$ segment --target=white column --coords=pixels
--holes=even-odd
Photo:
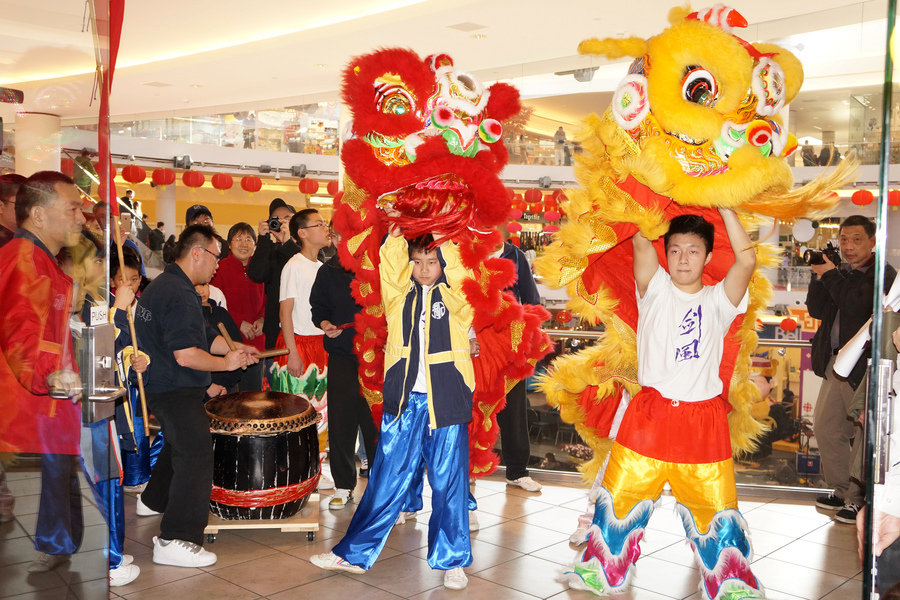
[[[177,228],[178,223],[177,219],[176,202],[176,186],[174,182],[163,189],[160,185],[156,187],[157,208],[156,221],[163,221],[167,239],[171,235],[175,235],[177,240],[179,232]]]
[[[61,166],[60,157],[60,116],[43,113],[24,113],[16,117],[15,141],[16,155],[16,173],[26,177],[40,171],[48,170],[59,171]]]

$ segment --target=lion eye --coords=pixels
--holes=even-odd
[[[385,100],[381,108],[383,113],[398,115],[402,115],[411,111],[411,104],[409,99],[400,94],[395,94]]]
[[[380,83],[375,86],[375,101],[376,109],[385,114],[398,115],[404,115],[413,112],[415,104],[409,92],[400,85],[388,83]]]
[[[718,100],[719,91],[717,82],[714,76],[707,70],[697,66],[689,66],[683,78],[682,85],[683,99],[703,106],[710,107],[714,106]]]

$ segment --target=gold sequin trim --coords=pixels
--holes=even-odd
[[[360,263],[363,269],[368,270],[375,270],[375,267],[368,254],[368,250],[361,256]]]
[[[376,404],[381,404],[383,401],[383,397],[381,392],[375,391],[368,388],[364,385],[362,385],[361,388],[363,394],[370,408]]]
[[[616,234],[614,230],[603,222],[600,217],[593,217],[589,219],[588,223],[594,235],[586,252],[588,255],[603,253],[614,247],[618,242]]]
[[[479,402],[478,407],[480,411],[484,414],[484,419],[483,424],[485,432],[489,432],[492,426],[491,415],[496,407],[497,406],[490,406],[483,402]]]
[[[599,293],[589,294],[583,282],[580,278],[577,283],[577,287],[576,289],[579,296],[587,302],[592,305],[596,305],[599,299]]]
[[[383,308],[381,304],[376,304],[378,305],[373,305],[366,308],[366,312],[372,316],[377,317],[381,317],[384,313]]]
[[[363,354],[363,358],[365,362],[369,363],[373,362],[375,358],[375,354],[374,350],[370,349]]]
[[[359,284],[359,293],[364,297],[370,294],[373,290],[371,284],[367,282]]]
[[[359,212],[360,209],[366,198],[366,192],[355,185],[355,184],[349,176],[344,176],[344,192],[341,198],[341,202],[347,204],[352,207],[354,211]]]
[[[565,256],[559,259],[560,267],[560,273],[557,287],[563,287],[572,281],[580,277],[588,265],[588,258],[579,258],[572,256]]]
[[[522,341],[525,324],[523,321],[516,321],[511,323],[510,327],[511,329],[511,335],[512,351],[517,352],[518,348]]]
[[[371,225],[370,227],[366,229],[360,233],[354,236],[347,241],[347,247],[351,254],[355,255],[359,248],[365,240],[371,233],[373,228]]]

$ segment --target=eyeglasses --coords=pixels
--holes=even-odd
[[[217,263],[221,260],[221,254],[216,254],[212,252],[207,249],[200,246],[196,246],[194,247],[204,251],[211,255],[215,258]]]
[[[329,229],[329,227],[327,223],[323,222],[316,223],[318,224],[302,227],[300,228],[302,229],[317,228]]]

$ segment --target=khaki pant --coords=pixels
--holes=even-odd
[[[826,372],[828,375],[821,386],[814,412],[814,421],[813,426],[820,453],[823,472],[827,485],[834,489],[834,494],[847,502],[863,506],[865,502],[864,490],[850,476],[854,457],[862,440],[862,430],[859,424],[850,419],[848,415],[855,393],[848,381],[833,372],[834,356],[829,361]],[[855,441],[851,448],[851,440]]]

